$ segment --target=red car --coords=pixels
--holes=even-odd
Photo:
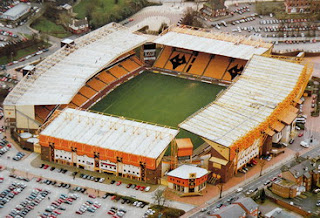
[[[275,177],[270,181],[274,181],[278,179],[279,178]]]
[[[130,188],[132,184],[131,183],[127,185],[126,188]]]
[[[88,195],[88,197],[95,199],[97,197],[94,195],[90,195],[92,194]]]
[[[76,211],[75,213],[81,215],[84,213],[80,211]]]
[[[304,135],[302,131],[301,133],[298,134],[298,137],[302,137]]]
[[[113,211],[109,210],[108,213],[110,215],[114,215],[115,213]]]
[[[122,183],[123,182],[119,181],[115,184],[118,186],[122,184]]]
[[[60,212],[56,210],[55,210],[52,212],[59,214],[60,215],[62,213]]]
[[[48,165],[46,165],[42,168],[45,169],[46,169],[50,166]]]
[[[138,190],[140,189],[140,186],[138,184],[135,189]]]
[[[143,186],[141,186],[140,189],[140,191],[144,191],[145,187]]]
[[[253,160],[250,162],[255,165],[257,164],[257,161]]]
[[[9,142],[7,145],[10,149],[12,146]]]

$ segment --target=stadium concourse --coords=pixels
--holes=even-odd
[[[270,152],[272,142],[287,142],[294,133],[294,119],[298,113],[296,108],[313,70],[299,58],[288,59],[270,55],[272,44],[237,36],[184,26],[172,26],[156,37],[134,32],[119,24],[111,23],[67,44],[36,66],[34,71],[28,73],[9,94],[4,102],[5,122],[13,137],[20,141],[21,147],[41,154],[41,159],[95,171],[111,173],[116,175],[155,184],[159,183],[159,179],[168,171],[174,169],[182,163],[196,164],[201,167],[207,166],[211,172],[208,176],[209,181],[216,180],[227,181],[240,169],[257,156]],[[205,141],[207,146],[202,153],[191,158],[177,157],[176,137],[180,129],[148,123],[149,120],[137,121],[121,116],[104,115],[88,110],[103,98],[108,98],[109,93],[127,81],[144,73],[145,69],[166,75],[209,84],[228,86],[226,90],[218,94],[216,100],[197,111],[181,123],[179,127],[197,135]],[[172,155],[169,162],[164,161],[164,154],[171,144]],[[39,138],[39,143],[24,136],[26,131],[30,138],[35,137]],[[140,49],[140,55],[133,52]],[[160,51],[158,57],[156,50]]]

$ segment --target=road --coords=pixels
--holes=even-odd
[[[239,193],[236,193],[236,191],[234,191],[226,195],[222,198],[215,202],[209,205],[208,206],[206,211],[204,212],[199,211],[190,217],[195,218],[204,217],[208,217],[208,212],[209,210],[212,214],[219,204],[227,205],[230,204],[226,201],[231,198],[237,198],[245,197],[245,193],[250,189],[254,189],[258,188],[259,189],[263,188],[266,181],[278,176],[281,173],[280,168],[284,165],[291,164],[293,161],[293,156],[292,159],[284,164],[282,164],[269,172],[264,174],[256,179],[243,186],[243,191]],[[319,143],[316,147],[315,145],[314,148],[302,155],[300,155],[304,157],[311,156],[309,157],[314,157],[318,156],[320,151],[320,148]],[[293,202],[297,203],[298,201],[299,200],[292,199]]]

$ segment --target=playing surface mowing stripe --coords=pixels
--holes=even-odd
[[[110,93],[91,108],[91,110],[125,117],[149,122],[164,125],[175,127],[189,116],[215,99],[216,95],[226,87],[188,80],[145,71],[140,75],[123,84]],[[191,138],[195,148],[202,144],[203,140],[197,136],[180,128],[180,132],[177,137],[178,138],[190,137]]]

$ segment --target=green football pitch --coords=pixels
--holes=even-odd
[[[118,87],[101,100],[94,105],[90,110],[121,116],[133,119],[145,121],[162,125],[176,127],[189,116],[215,99],[216,95],[225,87],[174,77],[145,71],[141,74]],[[187,137],[191,138],[195,149],[204,142],[201,138],[187,131],[180,129],[180,132],[176,138],[183,138]]]

